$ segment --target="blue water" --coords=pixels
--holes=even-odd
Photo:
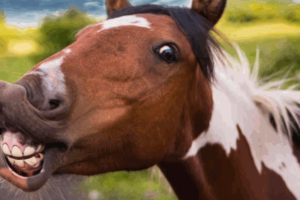
[[[43,18],[47,15],[53,14],[56,15],[61,12],[67,9],[71,6],[79,7],[94,17],[103,17],[106,15],[105,2],[104,0],[41,0],[0,0],[0,8],[5,12],[7,24],[14,26],[17,26],[21,28],[32,27],[36,27],[41,20]],[[139,5],[144,4],[153,3],[161,5],[178,6],[188,5],[190,0],[128,0],[134,5]]]

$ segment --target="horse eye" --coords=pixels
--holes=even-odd
[[[163,46],[158,49],[158,53],[161,58],[168,63],[173,63],[178,61],[178,52],[176,48],[172,45],[165,45]]]

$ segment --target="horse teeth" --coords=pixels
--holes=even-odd
[[[33,147],[29,146],[25,148],[24,152],[24,156],[28,156],[34,154],[35,150]]]
[[[36,152],[38,152],[42,149],[42,145],[40,144],[39,144],[36,150]]]
[[[44,155],[40,153],[39,157],[40,155],[40,160],[43,160],[44,159]]]
[[[20,167],[24,167],[24,161],[22,160],[15,160],[15,164],[19,166]]]
[[[7,155],[11,155],[11,153],[7,144],[4,144],[2,147],[3,153]]]
[[[15,159],[8,157],[7,158],[12,165],[14,165],[15,161]]]
[[[39,160],[43,160],[44,156],[42,153],[38,153],[40,154],[35,155],[35,157],[41,159]]]
[[[32,157],[23,161],[27,162],[26,163],[32,166],[36,165],[37,163],[37,159],[34,157]]]
[[[19,147],[15,146],[14,146],[12,150],[12,156],[17,157],[22,157],[23,155]]]

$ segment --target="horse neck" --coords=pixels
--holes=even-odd
[[[223,160],[227,160],[227,156],[231,150],[236,149],[238,136],[240,131],[240,128],[237,123],[233,118],[231,111],[235,102],[231,101],[230,98],[238,98],[228,91],[231,88],[219,84],[212,87],[214,103],[214,107],[209,129],[201,134],[197,133],[192,133],[192,135],[199,135],[194,141],[185,157],[176,162],[163,162],[158,165],[171,185],[174,191],[179,199],[191,199],[189,200],[198,199],[208,200],[219,199],[217,194],[216,196],[219,185],[214,183],[210,176],[214,174],[214,171],[219,171],[223,164]],[[228,162],[226,161],[228,165],[232,165],[232,163],[237,162],[236,158]],[[226,179],[223,173],[224,178],[223,181],[227,180]],[[234,199],[231,196],[230,199]]]
[[[217,69],[217,83],[212,87],[213,93],[214,108],[209,128],[206,132],[200,134],[193,142],[190,149],[184,158],[177,162],[167,163],[165,162],[158,165],[168,180],[179,199],[233,199],[293,199],[300,198],[299,186],[300,174],[299,164],[297,158],[293,153],[294,151],[289,142],[287,137],[276,133],[263,112],[251,99],[251,90],[255,89],[254,85],[246,79],[239,77],[241,80],[232,80],[226,70]]]
[[[196,199],[214,199],[212,194],[211,194],[209,186],[206,182],[204,172],[200,162],[201,159],[198,157],[194,157],[187,160],[170,163],[164,162],[159,164],[158,166],[165,176],[179,199],[187,199],[191,200]]]

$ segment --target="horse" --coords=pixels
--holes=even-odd
[[[300,199],[300,184],[299,147],[297,141],[299,129],[299,114],[300,92],[293,87],[284,90],[279,87],[283,81],[260,83],[258,79],[258,58],[251,72],[248,61],[242,51],[236,46],[239,60],[228,55],[213,38],[210,33],[223,14],[227,0],[193,0],[190,8],[166,7],[155,5],[132,6],[127,0],[107,0],[106,4],[108,16],[108,20],[85,27],[78,33],[74,43],[38,64],[15,83],[0,82],[0,115],[2,138],[1,145],[0,176],[16,187],[27,192],[37,191],[52,177],[63,174],[94,175],[123,170],[130,171],[142,170],[157,165],[168,181],[179,199],[193,200],[242,199],[280,200]]]

